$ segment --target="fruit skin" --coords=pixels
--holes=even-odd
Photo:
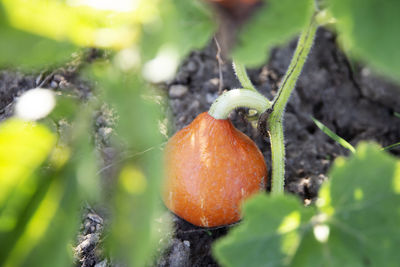
[[[168,142],[165,149],[165,179],[163,189],[163,199],[167,207],[178,216],[195,225],[203,227],[212,227],[231,224],[240,220],[240,208],[242,201],[251,195],[265,189],[267,170],[263,155],[252,140],[244,134],[236,129],[229,120],[216,120],[206,112],[199,115],[193,122],[175,134]]]

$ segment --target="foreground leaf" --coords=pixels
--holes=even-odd
[[[161,0],[159,7],[160,15],[158,19],[144,25],[143,34],[141,42],[141,48],[146,60],[153,58],[160,49],[167,47],[174,50],[180,59],[187,55],[192,49],[199,49],[205,46],[207,42],[211,39],[216,27],[210,10],[206,6],[202,0],[194,0],[190,1],[182,0]]]
[[[226,237],[218,241],[214,249],[217,259],[225,266],[383,266],[396,266],[400,259],[398,248],[400,241],[400,231],[398,227],[400,220],[398,209],[400,205],[400,162],[374,145],[362,144],[357,149],[356,154],[346,161],[342,158],[337,159],[330,174],[331,179],[321,189],[320,198],[317,202],[317,209],[305,208],[299,204],[291,205],[292,199],[272,196],[260,196],[249,201],[245,206],[243,223],[235,229]],[[294,213],[300,218],[301,223],[293,223],[292,233],[296,237],[286,243],[283,241],[287,234],[280,231],[280,225],[284,225]]]
[[[11,26],[9,22],[5,18],[7,17],[5,12],[2,8],[2,4],[0,1],[0,67],[7,66],[17,66],[21,68],[28,68],[63,63],[70,59],[72,53],[78,49],[75,46],[69,43],[49,39],[49,38],[38,36],[31,33],[24,32]]]
[[[24,184],[30,175],[43,163],[55,144],[55,136],[46,128],[38,124],[15,119],[10,119],[0,124],[0,208],[0,212],[6,200],[19,184]]]
[[[267,196],[261,194],[250,199],[244,207],[244,212],[245,216],[240,226],[232,230],[228,236],[217,241],[214,249],[215,255],[219,261],[223,266],[280,266],[289,260],[296,249],[301,239],[303,232],[307,230],[306,222],[310,219],[312,210],[303,207],[299,200],[292,196]]]
[[[91,200],[91,196],[96,195],[98,188],[94,176],[93,147],[88,139],[88,123],[83,125],[77,122],[73,126],[74,132],[67,141],[68,146],[59,145],[53,150],[55,137],[47,129],[40,125],[12,120],[0,125],[0,137],[9,142],[1,145],[0,158],[9,157],[9,162],[3,167],[9,177],[11,172],[15,185],[10,194],[6,194],[3,203],[0,207],[0,265],[9,267],[20,266],[70,266],[72,261],[72,247],[79,225],[79,214],[82,200]],[[87,122],[88,117],[81,114],[92,115],[81,110],[80,115]],[[45,160],[51,149],[53,149],[47,163]],[[0,183],[6,180],[7,176],[2,176]],[[86,193],[90,187],[91,194]]]

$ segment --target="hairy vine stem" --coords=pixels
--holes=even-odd
[[[285,157],[285,150],[283,128],[283,115],[285,107],[294,88],[297,80],[302,70],[313,43],[317,28],[318,28],[318,24],[315,19],[315,14],[311,19],[311,20],[307,28],[303,30],[297,44],[296,50],[286,73],[283,79],[283,81],[273,102],[271,109],[272,111],[268,117],[267,125],[270,137],[271,145],[272,170],[271,191],[272,194],[282,194],[284,191]]]
[[[231,111],[237,108],[242,107],[247,107],[256,110],[260,114],[264,112],[271,107],[271,102],[265,97],[256,91],[251,90],[247,89],[234,89],[224,93],[216,99],[210,108],[208,112],[213,118],[218,119],[227,119]]]
[[[235,60],[233,60],[233,68],[235,72],[236,76],[239,80],[244,89],[248,89],[257,92],[257,91],[250,80],[247,74],[245,66],[239,62]]]

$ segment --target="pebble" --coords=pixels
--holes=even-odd
[[[60,82],[59,83],[59,88],[61,89],[65,89],[69,87],[69,83],[67,81],[63,80]]]
[[[58,83],[56,81],[52,81],[50,84],[50,87],[54,89],[56,89],[58,87]]]
[[[100,238],[100,234],[94,233],[93,234],[89,234],[84,237],[84,239],[75,249],[78,254],[81,255],[86,252],[90,250],[98,243]]]
[[[86,217],[94,222],[99,224],[103,224],[103,219],[99,216],[96,214],[92,213],[88,213],[87,215],[88,216]]]
[[[59,74],[55,74],[53,78],[53,80],[57,82],[61,82],[62,81],[66,79],[61,75]]]
[[[170,98],[180,98],[184,96],[188,91],[188,87],[184,85],[172,85],[169,90],[169,94]]]

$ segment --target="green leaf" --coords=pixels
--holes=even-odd
[[[37,180],[38,186],[34,193],[18,215],[18,222],[15,228],[7,232],[0,232],[1,241],[0,242],[0,263],[4,266],[70,266],[72,261],[72,255],[71,251],[72,243],[79,225],[79,207],[81,203],[76,185],[76,179],[72,179],[66,172],[61,173],[51,172],[46,173],[41,173],[41,177],[29,177]]]
[[[400,256],[397,249],[400,243],[400,231],[398,227],[400,220],[400,213],[398,208],[400,204],[400,162],[383,151],[377,145],[364,144],[358,146],[356,154],[347,161],[341,158],[336,161],[330,175],[331,181],[321,190],[325,191],[319,206],[321,211],[325,211],[328,216],[327,221],[331,233],[327,243],[321,249],[328,250],[331,258],[336,258],[334,266],[343,265],[354,262],[351,266],[363,266],[367,263],[372,266],[396,266],[400,260]],[[321,262],[329,259],[325,257]]]
[[[72,53],[76,51],[76,47],[68,43],[57,41],[42,37],[16,29],[9,25],[8,21],[5,20],[6,16],[1,3],[0,4],[0,17],[2,18],[0,21],[0,67],[9,66],[17,66],[23,68],[40,67],[40,66],[57,64],[65,62],[70,59]]]
[[[93,155],[94,148],[87,136],[91,113],[81,109],[79,117],[84,121],[77,121],[72,125],[73,131],[65,145],[61,145],[58,140],[57,148],[53,149],[56,137],[44,127],[38,124],[23,122],[13,119],[0,125],[0,170],[2,177],[0,181],[2,193],[11,186],[7,179],[11,177],[14,184],[9,194],[0,195],[4,198],[0,210],[0,266],[71,266],[72,260],[72,247],[79,225],[79,214],[82,200],[92,200],[94,196],[98,194],[98,186],[95,174],[95,161]],[[44,163],[47,156],[49,161]]]
[[[219,262],[224,266],[282,266],[282,264],[289,261],[293,253],[296,249],[300,241],[302,236],[308,227],[305,225],[311,217],[313,209],[304,207],[296,197],[290,195],[282,196],[268,196],[264,194],[260,194],[247,201],[244,207],[244,218],[240,226],[232,230],[227,237],[222,238],[216,242],[214,249],[214,253]]]
[[[159,204],[158,197],[159,191],[156,190],[157,186],[151,179],[155,178],[153,174],[149,174],[148,170],[143,171],[144,167],[132,162],[124,165],[119,175],[117,189],[114,195],[113,207],[114,213],[110,236],[108,238],[108,243],[114,254],[131,266],[144,266],[154,260],[157,255],[156,249],[160,248],[158,243],[162,234],[168,230],[169,224],[168,218],[161,218],[161,210]],[[143,160],[152,160],[156,159],[155,151],[151,151],[146,153]],[[147,169],[151,166],[147,162]],[[156,219],[160,222],[158,226]]]
[[[46,38],[37,36],[4,26],[5,25],[0,25],[0,34],[2,37],[0,40],[0,67],[10,66],[23,68],[25,69],[32,68],[37,68],[51,65],[64,63],[70,59],[72,54],[76,49],[73,45],[66,43],[54,41]]]
[[[118,67],[106,64],[100,63],[91,68],[88,72],[90,76],[98,82],[98,87],[103,100],[114,108],[118,115],[118,121],[116,127],[117,135],[129,146],[125,149],[132,149],[137,152],[145,150],[161,142],[161,135],[158,129],[158,123],[161,118],[160,107],[160,103],[157,103],[159,96],[154,95],[155,88],[149,86],[138,73],[124,72],[120,71]]]
[[[400,231],[398,227],[400,220],[400,162],[382,150],[378,146],[364,143],[358,146],[355,154],[346,161],[344,158],[337,159],[330,174],[330,180],[322,187],[317,204],[317,209],[306,208],[299,204],[295,204],[293,197],[259,196],[245,203],[243,223],[231,231],[228,235],[217,242],[214,248],[215,255],[220,263],[224,266],[356,266],[396,266],[400,260],[398,249],[400,242]],[[284,233],[280,230],[285,221],[295,217],[300,218],[299,223],[292,223],[291,231]],[[288,239],[287,234],[293,235],[292,241]],[[285,238],[289,241],[284,245]]]
[[[143,26],[143,34],[141,44],[142,51],[146,60],[153,58],[160,48],[167,46],[175,50],[181,59],[190,51],[196,48],[202,48],[211,38],[215,30],[216,26],[210,10],[202,1],[196,0],[189,1],[183,0],[164,0],[159,3],[160,15],[159,19]]]
[[[400,1],[394,0],[381,1],[377,0],[330,0],[330,9],[333,15],[337,20],[337,29],[339,33],[339,37],[345,47],[354,53],[355,56],[365,61],[377,70],[399,81],[400,79],[400,52],[398,48],[400,41],[400,36],[397,31],[400,27],[400,18],[397,13],[400,9]]]
[[[272,47],[287,42],[303,29],[308,21],[313,12],[313,1],[309,0],[300,0],[296,1],[288,0],[264,0],[264,5],[254,15],[246,25],[241,29],[239,37],[238,44],[234,52],[234,57],[240,62],[247,65],[259,65],[265,62]]]
[[[64,153],[68,153],[68,148],[70,149],[70,155],[67,155],[67,160],[64,165],[56,160],[54,154],[50,161],[51,166],[48,175],[48,188],[34,211],[33,215],[29,219],[25,230],[18,240],[13,250],[10,254],[10,262],[13,262],[13,255],[20,262],[22,266],[70,266],[73,261],[73,250],[72,248],[75,243],[80,223],[80,213],[83,202],[89,202],[98,200],[100,179],[98,175],[96,175],[97,163],[94,153],[94,147],[88,134],[91,129],[91,123],[90,119],[93,111],[90,108],[86,109],[81,109],[81,114],[73,123],[71,127],[73,131],[69,137],[68,147]],[[23,261],[20,259],[26,255]]]
[[[0,211],[8,197],[19,184],[23,184],[34,171],[43,163],[55,144],[55,136],[46,128],[38,124],[15,119],[10,119],[0,124]],[[1,230],[1,221],[0,228]]]
[[[317,125],[318,128],[322,130],[325,134],[344,147],[345,148],[349,150],[353,153],[355,153],[355,150],[353,146],[345,140],[336,134],[331,130],[319,121],[316,119],[312,117],[313,122]]]

